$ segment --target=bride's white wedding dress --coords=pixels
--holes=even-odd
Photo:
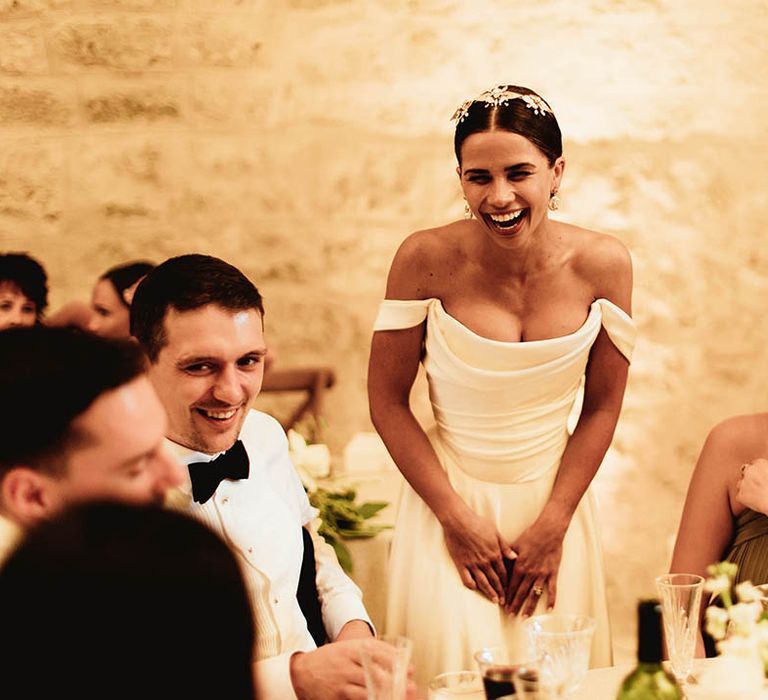
[[[582,327],[567,336],[535,341],[501,342],[477,335],[447,313],[438,299],[409,301],[383,300],[374,331],[410,328],[427,319],[424,362],[436,424],[428,435],[453,487],[474,511],[493,520],[504,537],[511,541],[536,519],[548,498],[569,436],[566,425],[583,377],[592,345],[603,327],[616,347],[629,359],[637,335],[633,321],[623,310],[604,298],[594,302]],[[412,638],[415,679],[422,688],[438,673],[476,668],[472,653],[485,646],[507,644],[524,658],[527,643],[520,619],[509,616],[483,596],[464,587],[445,545],[441,525],[421,499],[407,483],[401,497],[390,560],[386,631]],[[556,611],[588,614],[596,620],[591,659],[591,667],[611,665],[612,655],[601,547],[593,496],[588,490],[576,511],[566,535],[557,586]]]

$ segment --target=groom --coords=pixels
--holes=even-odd
[[[250,408],[262,385],[265,350],[262,298],[254,285],[236,268],[219,259],[202,255],[185,255],[168,260],[153,270],[138,286],[131,308],[131,330],[149,359],[149,376],[168,414],[167,440],[178,460],[189,467],[190,483],[182,489],[187,496],[186,510],[221,534],[239,556],[256,616],[256,679],[262,698],[285,699],[365,698],[365,684],[357,645],[361,639],[372,638],[371,623],[362,602],[361,592],[341,569],[333,551],[316,532],[316,511],[312,508],[288,454],[286,437],[276,419]],[[299,578],[308,574],[319,595],[321,623],[332,643],[317,647],[296,592]],[[314,556],[302,568],[302,554],[307,546],[314,547]]]

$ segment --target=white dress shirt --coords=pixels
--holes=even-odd
[[[3,516],[0,516],[0,567],[20,543],[23,536],[23,529],[13,521]]]
[[[317,572],[316,580],[325,627],[332,640],[336,638],[344,625],[352,620],[363,620],[373,627],[363,605],[361,591],[341,569],[333,549],[317,532],[319,522],[318,511],[310,505],[299,477],[289,457],[287,439],[280,424],[270,415],[251,410],[239,435],[249,456],[250,467],[248,479],[222,481],[211,498],[203,505],[192,500],[191,481],[181,486],[169,501],[172,507],[181,507],[221,535],[238,555],[249,592],[256,622],[256,676],[261,698],[283,700],[295,698],[289,675],[289,660],[294,652],[316,649],[296,597],[303,550],[301,526],[307,525],[314,543]],[[210,461],[218,456],[193,451],[168,441],[170,447],[182,464]]]

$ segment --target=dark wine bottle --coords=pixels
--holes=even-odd
[[[662,664],[661,607],[658,600],[650,599],[638,602],[638,632],[637,667],[624,679],[617,696],[617,700],[682,700],[683,694],[673,675],[664,669]]]

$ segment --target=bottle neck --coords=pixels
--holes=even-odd
[[[643,601],[638,608],[638,644],[637,657],[638,663],[659,664],[663,658],[662,651],[661,620],[661,614],[660,607],[656,601]]]

